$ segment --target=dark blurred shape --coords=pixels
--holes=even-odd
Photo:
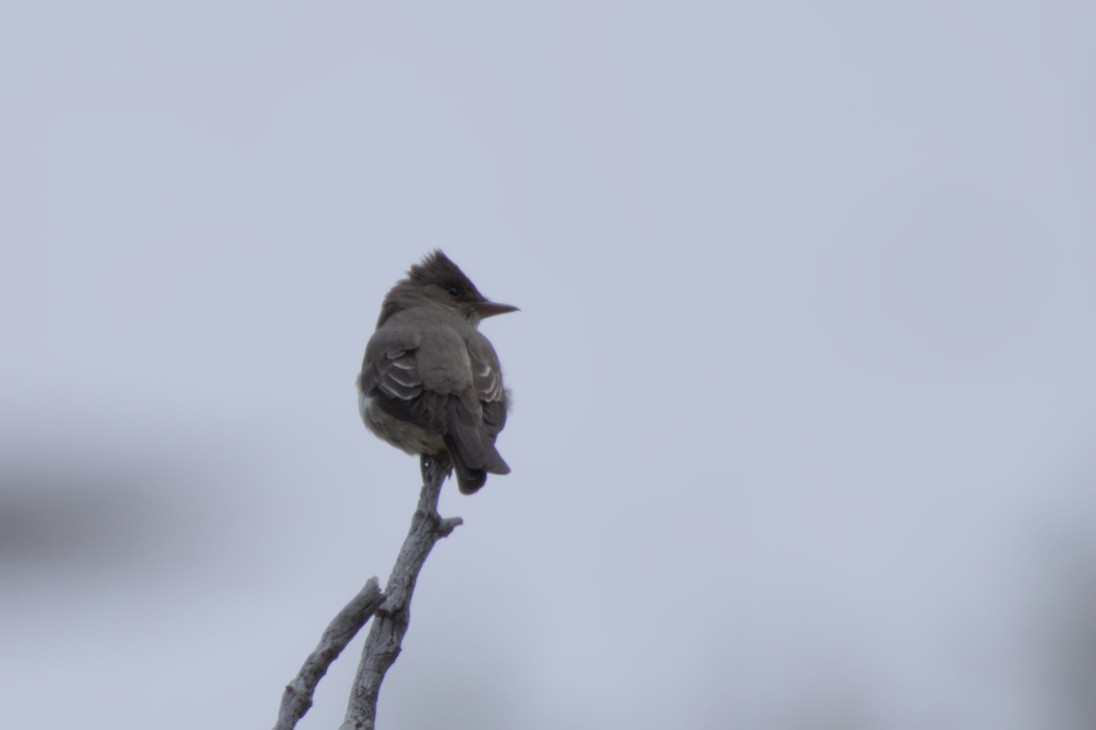
[[[1043,595],[1035,602],[1042,612],[1037,618],[1040,629],[1036,635],[1042,653],[1037,660],[1045,672],[1044,680],[1052,701],[1048,704],[1055,709],[1047,724],[1058,730],[1087,730],[1096,727],[1096,538],[1091,526],[1096,518],[1096,507],[1087,501],[1081,505],[1076,505],[1071,519],[1059,526],[1041,555],[1044,565],[1039,577],[1043,587]]]
[[[176,480],[156,469],[122,465],[104,467],[101,462],[83,469],[71,461],[62,466],[29,462],[0,465],[0,567],[18,564],[33,564],[81,567],[123,566],[146,561],[167,544],[177,517],[167,484]]]

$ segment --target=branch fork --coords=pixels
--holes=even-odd
[[[401,651],[401,644],[410,621],[410,603],[419,572],[435,543],[463,523],[460,517],[442,518],[437,509],[441,485],[450,471],[449,458],[443,454],[421,457],[423,485],[412,523],[383,593],[375,577],[342,609],[325,631],[316,649],[309,655],[297,676],[285,688],[275,730],[292,730],[311,706],[315,688],[329,666],[370,618],[374,620],[367,638],[352,688],[345,718],[339,730],[374,730],[377,703],[381,682]]]

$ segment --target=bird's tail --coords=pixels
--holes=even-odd
[[[494,446],[494,437],[489,434],[482,423],[471,422],[466,418],[460,418],[459,407],[451,406],[447,434],[443,437],[457,477],[459,490],[467,495],[476,492],[485,484],[487,472],[502,475],[510,473],[510,468]]]
[[[489,464],[482,468],[477,468],[469,465],[462,454],[450,444],[449,453],[457,479],[459,491],[464,494],[471,494],[476,492],[485,484],[488,473],[499,474],[509,474],[510,468],[492,444],[490,447],[490,454],[492,458]]]

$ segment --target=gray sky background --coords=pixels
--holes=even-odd
[[[489,296],[524,310],[486,323],[516,397],[500,447],[514,471],[469,499],[447,487],[441,510],[466,522],[430,556],[415,596],[410,634],[381,694],[381,727],[518,728],[1092,728],[1096,656],[1096,385],[1096,6],[1089,2],[837,3],[104,3],[11,3],[0,12],[0,242],[0,319],[5,345],[0,369],[0,682],[4,727],[270,727],[282,691],[331,618],[371,575],[387,576],[416,504],[417,462],[367,435],[358,418],[353,381],[384,292],[430,248],[441,246]],[[328,674],[302,729],[338,726],[360,641]]]

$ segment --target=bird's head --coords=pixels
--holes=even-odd
[[[402,308],[430,303],[439,304],[458,313],[476,325],[483,318],[519,310],[515,306],[492,302],[483,296],[468,277],[440,250],[435,250],[426,256],[421,263],[412,265],[406,279],[400,281],[387,295],[382,310],[380,323]]]

